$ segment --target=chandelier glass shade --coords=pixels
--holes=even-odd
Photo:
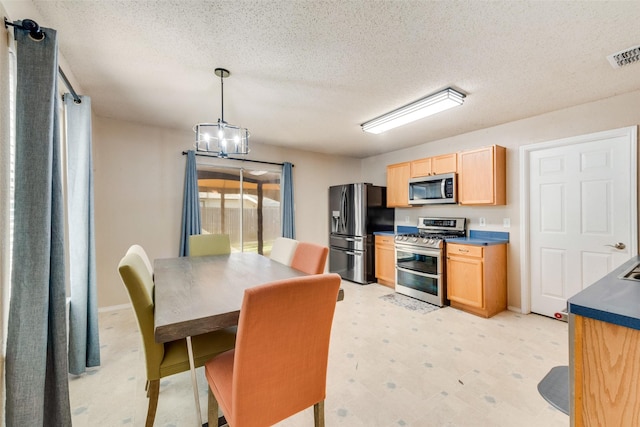
[[[218,123],[204,123],[196,124],[194,128],[196,135],[196,150],[205,152],[214,153],[221,157],[226,157],[230,154],[249,154],[249,131],[245,128],[238,127],[219,120]]]
[[[215,74],[221,78],[221,116],[216,123],[200,123],[195,125],[193,129],[196,135],[195,147],[197,151],[215,154],[219,157],[228,157],[228,155],[245,155],[249,153],[249,140],[250,134],[248,129],[228,124],[224,119],[224,104],[223,79],[231,75],[228,70],[216,67]]]

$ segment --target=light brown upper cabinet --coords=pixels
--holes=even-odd
[[[411,168],[410,162],[404,162],[387,166],[387,207],[409,207],[408,184]]]
[[[457,170],[457,153],[453,153],[416,160],[411,162],[411,173],[410,177],[414,178],[440,174],[447,173],[455,173]]]
[[[458,203],[465,205],[506,205],[506,150],[503,146],[493,145],[477,149],[458,153]]]

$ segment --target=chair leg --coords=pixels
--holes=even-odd
[[[208,389],[208,425],[212,427],[218,427],[218,403],[213,393],[209,387]]]
[[[157,408],[159,394],[160,380],[152,380],[148,381],[148,393],[149,402],[146,420],[145,427],[153,427],[154,422]]]
[[[322,400],[314,405],[314,415],[315,427],[323,427],[325,426],[324,417],[324,400]]]

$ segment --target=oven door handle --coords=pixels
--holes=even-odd
[[[434,275],[421,272],[404,268],[396,266],[396,270],[399,271],[405,272],[405,273],[417,275],[430,278],[440,279],[442,275]]]
[[[400,245],[396,244],[395,247],[396,251],[398,250],[409,253],[414,254],[430,256],[441,258],[442,252],[440,249],[418,249],[415,247]]]

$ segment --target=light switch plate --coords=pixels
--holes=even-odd
[[[509,228],[510,226],[510,218],[503,218],[503,227],[505,228]]]
[[[479,225],[484,227],[485,225],[486,227],[486,221],[484,217],[480,217],[479,220]]]

